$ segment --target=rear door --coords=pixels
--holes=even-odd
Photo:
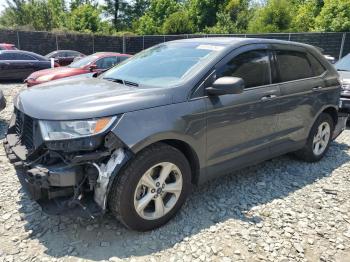
[[[241,77],[245,82],[245,89],[242,94],[238,94],[209,97],[206,99],[207,107],[207,153],[208,177],[215,176],[219,173],[225,173],[230,170],[265,158],[269,156],[269,146],[275,142],[274,134],[276,130],[278,107],[274,100],[278,98],[280,92],[278,84],[271,84],[270,55],[269,45],[251,45],[236,50],[229,56],[216,66],[212,82],[216,79],[225,76]]]
[[[278,120],[277,129],[279,137],[279,145],[273,149],[276,151],[290,151],[291,149],[300,147],[304,142],[308,135],[309,129],[313,122],[316,115],[322,108],[323,105],[321,97],[325,90],[325,83],[323,76],[326,70],[315,57],[302,47],[278,44],[274,46],[274,65],[277,71],[277,75],[273,82],[280,84],[281,95],[277,102],[279,103],[281,110],[278,116]]]

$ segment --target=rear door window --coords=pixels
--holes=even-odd
[[[271,84],[271,78],[269,62],[269,52],[266,50],[253,50],[241,54],[235,57],[225,65],[218,69],[217,70],[217,79],[225,76],[238,77],[243,79],[245,83],[245,88],[256,87]]]
[[[282,50],[277,50],[276,53],[277,65],[279,73],[280,78],[280,82],[284,82],[313,77],[314,75],[311,65],[307,57],[306,53],[296,51]]]
[[[4,53],[0,55],[0,59],[3,60],[38,60],[33,57],[29,55],[19,53],[15,53],[11,52],[12,53]]]
[[[0,54],[0,60],[13,60],[15,59],[15,55],[12,53],[2,53],[4,54]]]
[[[36,60],[35,58],[29,55],[18,53],[14,53],[15,57],[14,61],[15,60]]]

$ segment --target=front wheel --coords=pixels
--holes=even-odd
[[[328,149],[333,135],[334,127],[334,123],[332,117],[326,113],[322,113],[318,118],[314,124],[311,130],[305,146],[300,150],[295,153],[297,157],[305,161],[310,162],[316,162],[322,159]]]
[[[117,176],[112,186],[108,201],[109,208],[118,220],[129,228],[140,231],[150,230],[158,227],[169,221],[181,207],[185,201],[191,187],[191,173],[189,163],[183,154],[177,149],[167,145],[160,143],[149,147],[139,153]]]

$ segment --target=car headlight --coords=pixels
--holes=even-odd
[[[50,75],[44,75],[37,78],[36,80],[40,82],[46,82],[51,80],[56,76],[52,74]]]
[[[77,138],[86,137],[102,133],[106,130],[113,124],[117,117],[103,117],[105,118],[91,119],[87,120],[67,121],[54,121],[40,120],[39,123],[42,135],[45,141],[74,139]]]

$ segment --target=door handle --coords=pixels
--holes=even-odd
[[[278,95],[267,95],[263,97],[262,96],[261,101],[266,101],[271,100],[278,97],[276,96]]]
[[[319,86],[317,87],[315,87],[311,90],[315,91],[318,91],[322,89],[324,87]]]

